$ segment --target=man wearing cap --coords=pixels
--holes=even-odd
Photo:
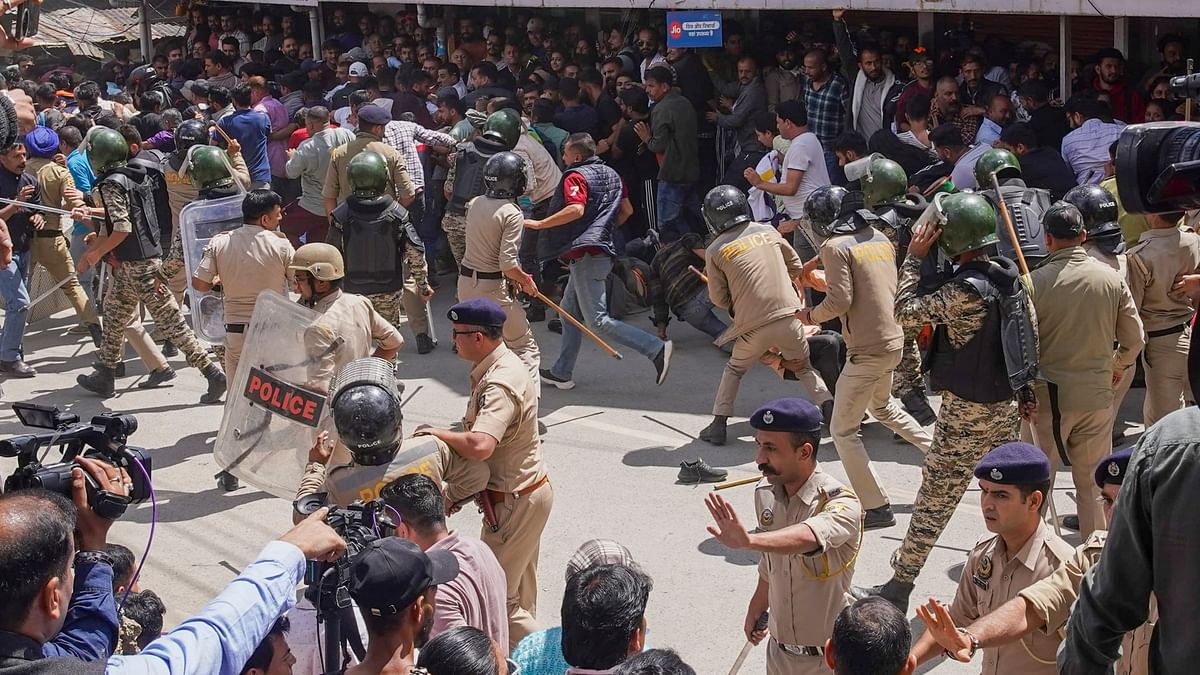
[[[948,611],[935,601],[918,608],[917,612],[948,656],[962,662],[969,662],[977,649],[1013,643],[1029,635],[1054,636],[1065,627],[1084,575],[1099,562],[1107,536],[1106,530],[1096,530],[1051,574],[1021,591],[1016,597],[962,629],[957,628]],[[1116,672],[1122,675],[1149,675],[1148,654],[1150,640],[1157,617],[1157,603],[1152,599],[1149,621],[1125,635]],[[1133,451],[1130,447],[1112,454],[1098,464],[1094,476],[1106,518],[1109,522]]]
[[[1050,462],[1038,448],[1023,442],[1011,442],[995,448],[975,467],[974,476],[979,479],[982,511],[986,526],[993,535],[980,541],[968,555],[949,614],[956,624],[964,625],[1003,605],[1032,584],[1051,575],[1062,563],[1073,555],[1072,547],[1052,532],[1042,516],[1053,478]],[[984,649],[982,674],[1019,673],[1026,675],[1055,675],[1055,653],[1060,641],[1059,635],[1035,633],[1019,643]],[[942,653],[932,631],[927,631],[911,650],[919,665]],[[970,654],[979,649],[976,643]]]
[[[1050,253],[1044,263],[1031,272],[1033,302],[1036,309],[1041,374],[1034,387],[1039,409],[1032,423],[1035,438],[1056,468],[1060,460],[1070,466],[1077,494],[1078,528],[1084,538],[1103,526],[1102,513],[1091,477],[1096,464],[1111,451],[1111,408],[1114,386],[1123,377],[1132,377],[1130,369],[1144,343],[1141,323],[1131,293],[1116,271],[1090,257],[1081,245],[1086,236],[1082,214],[1073,204],[1058,201],[1042,217]]]
[[[836,479],[822,471],[816,459],[823,413],[813,404],[797,397],[772,401],[759,408],[750,418],[758,447],[755,462],[766,479],[755,490],[756,531],[748,532],[732,506],[716,492],[705,500],[716,525],[707,527],[714,539],[731,548],[761,552],[757,586],[751,598],[743,627],[747,639],[756,644],[769,634],[767,675],[828,673],[822,654],[836,617],[849,602],[849,591],[862,536],[862,508],[857,496]],[[756,624],[769,608],[768,630],[757,629]]]
[[[552,508],[554,494],[541,455],[537,421],[538,399],[536,383],[525,364],[503,342],[503,329],[507,317],[501,307],[488,298],[475,298],[455,304],[448,313],[459,357],[473,364],[470,376],[472,387],[461,432],[425,427],[416,432],[440,438],[463,458],[485,461],[491,470],[488,488],[483,494],[485,521],[480,538],[491,547],[506,574],[510,648],[536,629],[535,617],[538,587],[536,575],[541,536]],[[494,520],[487,512],[494,511]]]
[[[403,158],[397,150],[383,141],[384,128],[392,121],[389,113],[379,106],[369,104],[361,107],[358,112],[358,130],[353,141],[333,149],[325,179],[322,195],[326,213],[331,213],[349,197],[352,191],[347,175],[347,168],[351,159],[364,150],[378,153],[386,160],[389,170],[388,193],[406,208],[412,204],[416,195],[416,187],[411,179]]]
[[[398,537],[390,536],[372,541],[355,559],[350,571],[349,594],[358,607],[368,634],[367,651],[360,663],[343,671],[347,675],[376,675],[388,668],[388,672],[407,672],[416,664],[415,649],[423,646],[430,636],[433,620],[436,587],[455,579],[459,573],[458,561],[450,552],[437,550],[424,552],[413,542]]]

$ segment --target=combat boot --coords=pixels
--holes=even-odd
[[[162,343],[161,352],[165,358],[172,358],[178,356],[179,352],[178,348],[169,340],[167,340]]]
[[[930,406],[923,391],[913,390],[906,394],[901,400],[903,406],[921,426],[927,426],[936,422],[937,417],[936,414]]]
[[[868,530],[889,527],[895,525],[896,520],[889,504],[885,504],[882,506],[871,509],[867,509],[864,513],[863,528]]]
[[[707,442],[713,445],[725,445],[727,438],[727,417],[723,416],[714,416],[713,421],[699,433],[699,439]]]
[[[115,392],[115,378],[113,369],[103,365],[98,365],[93,373],[85,375],[79,375],[76,382],[83,388],[104,398],[113,396]]]
[[[212,404],[219,403],[227,387],[227,380],[225,374],[217,368],[213,368],[213,370],[205,374],[208,384],[208,390],[200,399],[201,404]]]
[[[434,350],[438,343],[428,334],[421,333],[416,335],[417,350],[418,354],[427,354]]]
[[[114,372],[116,378],[122,378],[126,376],[126,364],[122,361],[117,364]],[[99,369],[104,366],[101,361],[95,361],[90,365],[95,369]]]
[[[176,378],[176,372],[169,365],[164,367],[150,372],[146,380],[138,384],[137,387],[143,389],[153,388]]]
[[[914,582],[901,582],[894,578],[882,585],[871,587],[852,586],[850,594],[856,601],[867,597],[876,596],[881,597],[895,605],[902,613],[907,614],[910,596],[914,589]]]

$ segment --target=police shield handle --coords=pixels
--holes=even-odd
[[[992,186],[997,196],[996,201],[1013,247],[1016,254],[1018,263],[1022,277],[1028,277],[1029,270],[1021,248],[1020,241],[1018,237],[1005,201],[998,197],[1001,193],[998,179],[994,171],[991,175]]]
[[[565,311],[542,293],[536,290],[535,297],[542,301],[545,305],[557,313],[561,318],[566,320],[595,342],[603,349],[613,357],[617,359],[622,359],[622,355],[613,348],[576,318]]]
[[[758,483],[761,479],[761,476],[754,476],[752,477],[731,481],[730,481],[713,486],[712,491],[718,491],[754,483]]]
[[[754,648],[755,644],[749,640],[747,640],[730,670],[728,675],[737,675],[750,652]],[[754,627],[756,632],[765,630],[767,625],[769,616],[768,612],[764,612],[756,622]]]
[[[706,284],[708,283],[708,277],[701,271],[692,265],[688,266],[689,271],[696,275],[698,278]]]

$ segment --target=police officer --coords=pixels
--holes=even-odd
[[[494,510],[494,521],[483,526],[481,539],[490,546],[507,577],[510,648],[536,629],[537,571],[541,537],[552,507],[554,495],[540,450],[537,419],[538,401],[536,382],[523,362],[503,343],[503,327],[508,317],[498,304],[490,299],[478,297],[455,304],[448,312],[459,357],[473,364],[470,376],[472,388],[461,432],[425,427],[415,433],[432,435],[448,444],[461,458],[485,461],[491,472],[484,495],[485,515]]]
[[[810,399],[818,405],[828,421],[832,414],[833,402],[827,387],[811,364],[804,326],[796,317],[804,303],[791,282],[803,272],[803,264],[795,251],[772,226],[754,222],[746,195],[733,186],[723,185],[713,188],[705,197],[701,211],[714,237],[706,251],[709,292],[713,304],[730,312],[733,323],[715,342],[719,346],[733,342],[733,351],[725,367],[713,407],[714,420],[698,435],[703,441],[722,446],[727,438],[727,419],[734,413],[734,405],[741,380],[747,370],[773,347],[794,365],[790,368]]]
[[[1057,202],[1045,213],[1044,222],[1050,254],[1030,275],[1033,287],[1032,299],[1036,309],[1040,373],[1035,389],[1039,410],[1033,422],[1034,437],[1056,467],[1059,461],[1069,464],[1077,493],[1078,529],[1084,537],[1103,525],[1102,514],[1091,478],[1095,465],[1111,451],[1111,410],[1114,386],[1128,372],[1143,344],[1142,327],[1131,294],[1117,272],[1088,256],[1080,244],[1086,236],[1081,213],[1070,203]]]
[[[169,290],[161,285],[161,233],[154,205],[155,196],[144,168],[127,165],[128,146],[121,134],[110,129],[99,129],[91,135],[88,159],[97,180],[94,195],[98,208],[84,208],[75,216],[78,220],[86,211],[104,217],[103,236],[96,239],[81,256],[80,269],[85,271],[110,254],[116,261],[113,285],[105,302],[104,337],[98,367],[94,373],[77,377],[77,382],[84,388],[105,397],[113,395],[115,388],[115,368],[120,361],[123,331],[130,322],[139,302],[143,303],[167,338],[185,353],[189,363],[203,374],[208,382],[207,392],[201,397],[201,404],[218,403],[226,388],[226,376],[184,322],[179,308]]]
[[[755,462],[766,480],[758,484],[755,493],[756,530],[748,531],[731,505],[715,491],[705,500],[715,524],[707,529],[716,540],[731,548],[761,552],[757,585],[750,601],[744,626],[746,638],[757,645],[768,633],[767,670],[768,675],[796,675],[828,673],[823,657],[825,642],[832,632],[835,619],[849,601],[848,594],[862,540],[861,505],[854,493],[821,469],[816,457],[821,433],[822,413],[816,406],[802,398],[783,398],[764,404],[750,418],[758,447]],[[769,608],[767,631],[755,625]]]
[[[436,344],[430,334],[429,300],[432,296],[423,244],[408,211],[388,193],[388,166],[384,157],[373,151],[363,151],[349,160],[346,173],[352,191],[349,197],[333,211],[327,241],[342,251],[346,264],[345,291],[366,295],[377,312],[399,329],[401,303],[415,334],[419,354],[429,353]]]
[[[465,253],[467,221],[467,204],[471,199],[484,193],[483,168],[489,158],[500,152],[513,150],[521,137],[521,120],[513,110],[500,110],[488,116],[481,135],[459,146],[450,164],[444,188],[444,195],[447,201],[442,226],[455,261],[461,265]],[[531,181],[527,181],[527,189]]]
[[[1072,547],[1056,535],[1042,517],[1053,478],[1049,461],[1038,448],[1022,442],[1013,442],[999,446],[987,454],[975,468],[974,474],[979,480],[982,510],[986,526],[993,535],[980,541],[968,555],[949,614],[956,624],[964,625],[1002,606],[1035,582],[1045,578],[1073,555]],[[1019,643],[984,649],[982,674],[1020,673],[1024,675],[1052,675],[1056,673],[1055,654],[1061,639],[1058,634],[1035,632]],[[925,632],[911,650],[919,664],[941,654],[941,649],[931,632]],[[968,659],[980,648],[976,643],[968,652]]]
[[[948,611],[935,601],[919,607],[917,612],[941,646],[951,658],[967,663],[977,648],[994,647],[1024,639],[1028,635],[1054,635],[1064,628],[1078,594],[1080,582],[1089,569],[1098,563],[1107,537],[1106,530],[1096,530],[1053,573],[1020,591],[1018,596],[959,631]],[[1115,671],[1120,675],[1149,675],[1149,646],[1157,616],[1157,603],[1152,600],[1149,620],[1126,635],[1121,646],[1121,655]],[[1094,480],[1099,489],[1106,520],[1110,521],[1132,453],[1130,448],[1109,455],[1097,465]]]
[[[975,165],[974,170],[979,192],[989,198],[999,211],[998,198],[1002,198],[1007,208],[1028,266],[1032,268],[1049,254],[1046,244],[1042,219],[1052,201],[1048,190],[1028,187],[1023,180],[1019,161],[1015,155],[1004,149],[994,148],[983,153]],[[1010,235],[999,238],[998,248],[1000,255],[1016,260]],[[1000,196],[996,195],[992,180],[994,174],[1000,186]]]
[[[429,476],[440,487],[446,482],[445,496],[449,504],[454,504],[487,488],[488,466],[480,461],[460,458],[441,440],[429,434],[403,439],[401,397],[390,362],[369,357],[350,362],[339,371],[331,388],[330,404],[338,438],[349,450],[351,461],[327,469],[335,446],[326,432],[321,432],[310,451],[304,474],[297,493],[297,500],[311,494],[326,492],[330,503],[344,508],[356,499],[369,500],[379,497],[381,489],[401,475],[419,473]]]
[[[396,149],[382,140],[385,127],[392,119],[389,112],[373,104],[362,105],[357,114],[358,130],[353,140],[332,150],[322,195],[327,212],[331,213],[352,194],[353,189],[348,179],[349,162],[363,151],[375,152],[386,160],[388,177],[387,192],[405,208],[412,204],[416,195],[416,187],[409,175],[404,159]]]
[[[893,578],[879,587],[855,589],[855,595],[879,594],[906,611],[915,580],[970,483],[973,466],[991,449],[1019,437],[1020,418],[1005,360],[1000,311],[1001,302],[1031,311],[1014,262],[985,252],[996,243],[996,215],[987,199],[972,193],[938,196],[930,207],[940,213],[937,220],[915,232],[901,268],[895,314],[901,325],[935,324],[930,357],[932,389],[942,393],[942,405],[933,434],[933,444],[926,456],[910,523],[900,549],[892,556]],[[936,240],[944,253],[959,263],[958,273],[942,283],[919,278],[926,258],[937,255],[932,246]],[[1033,392],[1024,386],[1023,401],[1033,402]],[[926,292],[919,290],[922,283],[934,286]],[[1012,346],[1033,349],[1032,338],[1029,344]]]
[[[272,190],[255,190],[245,195],[242,205],[243,227],[220,233],[211,239],[192,279],[192,287],[202,292],[211,291],[216,283],[221,283],[225,326],[224,356],[226,376],[236,379],[238,364],[245,338],[245,330],[250,320],[258,294],[269,289],[285,294],[290,286],[290,267],[295,252],[287,238],[278,230],[282,215],[282,200]]]
[[[521,266],[519,259],[520,242],[524,232],[524,215],[515,200],[527,191],[524,161],[514,153],[505,151],[492,156],[486,163],[483,172],[485,192],[468,203],[466,246],[459,273],[458,298],[462,300],[478,297],[486,297],[496,302],[505,312],[507,317],[504,329],[505,344],[526,364],[534,378],[539,378],[540,350],[534,338],[525,313],[515,303],[510,284],[529,295],[538,292],[533,279]]]
[[[802,323],[815,325],[841,318],[848,358],[839,378],[829,430],[848,477],[865,510],[864,529],[894,526],[895,518],[859,435],[864,413],[869,410],[874,418],[926,454],[933,438],[891,398],[892,372],[901,360],[904,334],[894,315],[897,281],[894,244],[870,224],[879,218],[862,208],[862,196],[837,186],[824,186],[814,191],[806,200],[804,210],[815,233],[822,241],[820,250],[827,286],[822,302],[809,310],[801,310],[799,316]]]

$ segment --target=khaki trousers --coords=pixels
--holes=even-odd
[[[510,649],[514,648],[524,637],[538,630],[535,619],[537,598],[537,571],[541,537],[553,505],[554,493],[552,486],[548,482],[531,493],[516,499],[507,494],[505,501],[494,506],[499,529],[495,532],[484,523],[480,539],[491,548],[507,576],[507,606],[509,619]]]
[[[801,656],[785,652],[781,648],[775,638],[769,637],[766,645],[766,671],[768,675],[828,675],[830,672],[827,667],[823,656]],[[807,646],[824,647],[824,644]]]
[[[1187,373],[1187,355],[1190,343],[1191,331],[1190,326],[1178,333],[1148,338],[1141,356],[1145,372],[1145,396],[1143,410],[1144,424],[1148,428],[1166,415],[1184,406],[1184,397],[1189,388]]]
[[[224,343],[225,348],[224,359],[225,371],[228,384],[232,388],[235,380],[241,352],[242,352],[245,340],[245,333],[238,333],[226,332]]]
[[[777,349],[786,360],[799,360],[809,365],[794,373],[810,402],[819,405],[832,399],[828,389],[815,369],[811,366],[809,350],[802,323],[792,316],[785,316],[745,334],[735,339],[733,350],[724,370],[713,407],[713,416],[733,416],[735,402],[742,377],[750,367],[761,360],[764,354],[773,348]]]
[[[459,302],[478,297],[486,297],[496,302],[506,312],[506,318],[503,328],[503,337],[507,347],[515,353],[529,369],[534,382],[540,382],[539,370],[540,366],[540,350],[535,340],[523,308],[515,302],[509,290],[509,285],[506,279],[481,279],[459,275],[458,279],[457,294]]]
[[[1111,434],[1111,408],[1086,411],[1060,410],[1058,387],[1052,383],[1039,382],[1035,387],[1039,410],[1033,428],[1036,443],[1048,456],[1054,472],[1062,461],[1070,465],[1076,494],[1081,537],[1086,539],[1094,530],[1106,528],[1101,506],[1097,501],[1099,490],[1094,483],[1094,471],[1099,462],[1112,451]]]
[[[141,311],[139,307],[139,311],[134,313],[123,332],[125,339],[143,362],[149,371],[158,370],[169,365],[158,346],[143,326],[140,315]]]
[[[837,451],[854,491],[858,496],[864,509],[878,508],[889,502],[871,465],[865,446],[859,434],[864,412],[869,411],[883,425],[920,449],[923,454],[927,454],[932,443],[932,435],[918,424],[891,396],[892,374],[902,357],[902,350],[898,349],[882,354],[851,353],[837,382],[830,431]]]
[[[75,275],[76,271],[66,238],[62,235],[53,237],[34,237],[31,242],[31,256],[29,269],[33,270],[36,265],[41,264],[56,283],[69,276]],[[79,320],[85,324],[96,324],[100,323],[93,304],[85,293],[77,278],[72,278],[60,288],[72,306]]]
[[[1111,423],[1110,436],[1116,428],[1117,423],[1119,419],[1121,405],[1129,390],[1136,374],[1136,365],[1125,370],[1121,379],[1114,388],[1114,395],[1113,402],[1110,408]]]

